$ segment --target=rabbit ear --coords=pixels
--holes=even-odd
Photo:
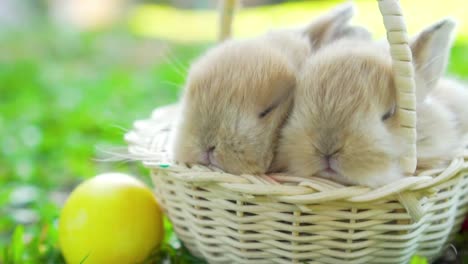
[[[334,33],[335,37],[332,39],[345,38],[353,38],[363,40],[372,40],[372,34],[366,28],[359,26],[349,26],[349,25]]]
[[[425,90],[423,94],[429,93],[435,86],[438,81],[442,76],[446,68],[453,40],[453,34],[456,24],[452,19],[445,19],[427,28],[417,35],[411,42],[411,49],[416,72],[419,78],[424,81]]]
[[[350,3],[346,3],[338,6],[329,12],[319,17],[309,24],[303,31],[303,32],[308,38],[310,42],[313,49],[319,49],[322,45],[332,41],[345,35],[354,34],[355,32],[349,28],[348,24],[350,20],[354,15],[355,11],[354,5]],[[356,31],[358,35],[363,32],[363,28]]]

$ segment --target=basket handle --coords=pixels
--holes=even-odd
[[[408,142],[409,146],[408,150],[402,156],[400,162],[405,173],[413,175],[416,169],[417,162],[416,153],[416,122],[417,118],[416,113],[416,96],[415,91],[414,68],[412,62],[412,55],[409,43],[406,25],[400,5],[399,0],[378,0],[379,5],[387,35],[387,40],[389,44],[392,60],[392,66],[395,84],[398,92],[397,95],[398,114],[400,118],[400,131],[403,138]]]
[[[235,8],[237,3],[237,0],[224,0],[220,1],[220,9],[219,20],[220,18],[219,24],[218,41],[221,42],[225,40],[231,36],[232,32],[232,26],[234,11]]]

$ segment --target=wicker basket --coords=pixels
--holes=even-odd
[[[468,164],[463,157],[455,158],[446,168],[414,173],[416,162],[416,151],[415,147],[403,158],[402,163],[412,176],[374,190],[361,186],[345,186],[318,178],[301,178],[284,175],[255,176],[251,175],[233,175],[201,166],[188,166],[169,161],[166,150],[171,126],[170,122],[177,113],[177,105],[156,109],[150,119],[135,122],[134,129],[125,136],[132,156],[140,157],[146,167],[151,169],[157,196],[171,221],[178,236],[194,255],[214,263],[407,263],[413,255],[419,254],[432,260],[442,252],[458,230],[468,209]],[[379,5],[384,21],[393,59],[395,78],[398,84],[400,113],[403,117],[402,131],[410,142],[415,146],[415,106],[413,72],[405,25],[398,2],[391,0],[380,0]]]

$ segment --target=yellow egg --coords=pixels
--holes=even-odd
[[[105,173],[97,176],[80,184],[71,194],[61,213],[59,223],[59,241],[62,252],[67,262],[71,264],[78,264],[82,262],[88,264],[136,263],[145,260],[147,256],[160,246],[163,236],[162,214],[153,194],[143,183],[128,175],[117,173]]]

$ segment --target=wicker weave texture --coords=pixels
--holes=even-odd
[[[433,259],[446,247],[449,238],[457,229],[467,211],[467,199],[465,194],[462,198],[462,188],[468,188],[468,174],[462,177],[457,177],[445,183],[437,195],[423,202],[427,211],[424,217],[417,222],[413,222],[401,204],[396,201],[395,197],[369,204],[360,203],[352,204],[339,201],[332,201],[325,204],[308,204],[308,211],[304,212],[296,205],[278,202],[272,197],[259,196],[251,197],[231,194],[229,198],[221,198],[220,193],[231,191],[215,185],[200,186],[185,183],[170,176],[166,170],[155,170],[154,178],[158,197],[165,197],[162,201],[178,235],[195,255],[200,256],[212,263],[292,263],[296,262],[329,263],[407,263],[415,253]]]

